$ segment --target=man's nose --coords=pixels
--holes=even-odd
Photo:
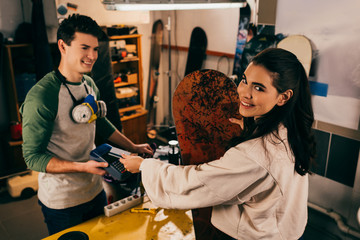
[[[91,50],[91,52],[90,50],[87,56],[89,59],[96,60],[98,55],[97,51],[95,51]]]

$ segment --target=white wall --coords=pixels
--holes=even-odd
[[[314,113],[316,119],[352,129],[358,129],[360,117],[360,43],[360,15],[358,11],[360,7],[360,2],[356,0],[347,0],[345,5],[335,0],[321,0],[317,1],[305,0],[278,0],[277,7],[276,33],[291,35],[299,34],[304,35],[312,41],[319,52],[319,62],[317,75],[315,80],[329,85],[327,97],[313,96]],[[214,10],[163,11],[153,12],[153,20],[161,19],[167,25],[169,15],[171,19],[171,44],[181,46],[188,47],[192,29],[197,26],[203,27],[208,37],[208,50],[234,54],[239,14],[237,9]],[[159,104],[158,121],[161,122],[163,117],[168,116],[168,78],[165,73],[168,69],[168,51],[164,49],[161,61],[163,69],[159,89],[159,95],[162,100]],[[183,78],[186,63],[187,53],[172,51],[172,70],[173,86]],[[229,65],[228,60],[223,58],[220,63],[218,57],[207,56],[203,68],[216,69],[225,73],[232,72],[232,58]],[[165,32],[164,43],[168,44],[167,32]]]
[[[360,27],[360,14],[358,13],[360,9],[360,2],[356,0],[347,0],[339,4],[339,1],[333,0],[320,0],[316,1],[306,0],[278,0],[276,30],[278,33],[291,34],[303,34],[313,41],[319,52],[319,64],[318,68],[317,81],[329,84],[328,94],[327,98],[314,96],[313,101],[314,110],[316,119],[353,129],[358,129],[359,125],[360,109]]]
[[[188,47],[190,40],[192,30],[198,26],[204,29],[207,36],[207,50],[233,54],[235,53],[236,39],[239,15],[239,9],[219,9],[215,10],[201,10],[161,11],[153,12],[153,20],[161,19],[166,26],[168,23],[169,16],[171,20],[171,45],[183,47]],[[159,79],[158,94],[160,98],[158,105],[157,123],[168,123],[165,119],[169,116],[168,112],[169,98],[168,62],[169,53],[167,49],[162,51],[161,60],[161,67]],[[172,84],[172,93],[184,76],[187,58],[187,52],[172,50],[172,64],[171,68]],[[223,59],[218,63],[219,57],[207,56],[206,60],[204,63],[203,68],[220,70],[225,73],[232,73],[233,63],[233,59]],[[168,30],[164,31],[164,44],[169,45]]]

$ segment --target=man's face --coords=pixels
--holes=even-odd
[[[92,35],[78,32],[76,32],[74,36],[75,36],[74,40],[71,42],[70,46],[64,43],[64,50],[62,53],[62,57],[67,68],[69,70],[73,72],[81,73],[81,74],[90,72],[98,56],[98,50],[99,46],[98,39]]]

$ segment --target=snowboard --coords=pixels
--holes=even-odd
[[[281,37],[281,35],[278,36],[265,34],[259,34],[251,38],[247,43],[246,41],[245,45],[240,63],[239,73],[236,83],[238,85],[241,79],[241,77],[248,65],[255,56],[263,50],[267,48],[274,47],[276,47],[278,40],[279,42],[279,37]]]
[[[239,98],[237,92],[235,83],[224,74],[215,70],[198,70],[187,75],[179,84],[175,90],[172,103],[173,114],[182,161],[184,165],[197,164],[203,163],[218,159],[224,155],[230,142],[235,136],[239,136],[241,132],[240,126],[236,124],[230,123],[229,118],[241,118],[239,111]],[[196,239],[226,239],[226,236],[210,224],[211,212],[212,208],[192,209]]]
[[[249,4],[247,3],[245,7],[240,8],[239,24],[238,28],[236,46],[234,61],[233,71],[233,75],[237,75],[238,79],[241,79],[242,73],[243,71],[241,67],[241,61],[243,53],[244,48],[247,41],[248,34],[248,30],[250,25],[251,11]]]
[[[199,27],[195,27],[192,32],[191,35],[188,53],[185,71],[185,76],[194,71],[199,70],[202,68],[203,62],[206,58],[207,38],[205,31],[201,28]]]
[[[281,48],[291,52],[295,55],[296,55],[299,60],[302,64],[306,72],[308,78],[310,72],[313,56],[313,47],[311,42],[309,39],[302,35],[290,35],[281,40],[277,45],[278,48]]]
[[[163,39],[163,31],[164,27],[161,20],[157,20],[153,25],[151,39],[150,65],[148,86],[147,93],[146,108],[148,111],[148,134],[152,130],[156,122],[156,102],[158,101],[157,96],[157,89],[159,77],[160,73],[159,74],[159,69],[161,50]]]

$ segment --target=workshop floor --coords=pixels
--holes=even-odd
[[[7,240],[38,240],[44,238],[48,235],[47,227],[43,220],[40,206],[38,204],[36,195],[26,199],[15,199],[10,196],[7,192],[0,193],[0,239]]]
[[[41,210],[37,202],[37,196],[34,195],[25,199],[14,199],[6,192],[2,192],[0,195],[0,239],[9,240],[38,240],[47,237],[47,229],[42,216]],[[303,240],[355,240],[355,238],[347,237],[343,236],[337,228],[335,223],[333,220],[326,216],[313,210],[309,209],[309,222],[304,235]]]

